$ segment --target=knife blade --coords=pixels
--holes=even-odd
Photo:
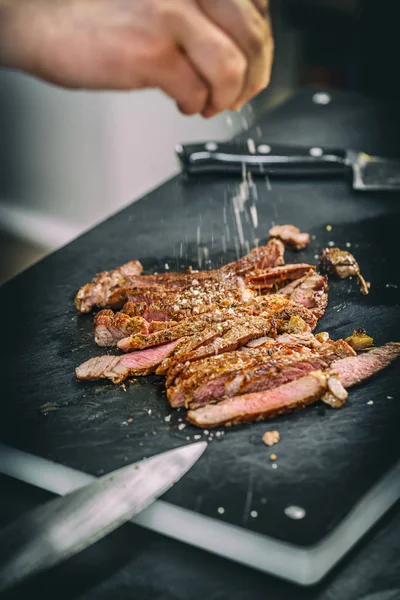
[[[170,488],[190,469],[203,453],[207,446],[207,442],[197,442],[155,456],[116,470],[77,490],[31,510],[0,531],[0,591],[7,589],[34,574],[45,570],[85,549],[111,532],[147,507]]]
[[[369,155],[361,151],[329,148],[274,145],[263,142],[256,143],[250,138],[247,143],[234,141],[228,142],[215,142],[211,141],[191,144],[180,144],[175,148],[182,170],[189,174],[217,173],[222,175],[241,174],[244,166],[255,175],[278,177],[300,177],[341,176],[352,181],[353,189],[365,191],[400,191],[400,160]]]

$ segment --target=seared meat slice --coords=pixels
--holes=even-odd
[[[348,388],[364,381],[383,369],[400,356],[400,343],[389,343],[361,355],[337,360],[331,364],[328,373],[320,374],[313,373],[269,391],[252,393],[234,397],[215,404],[210,404],[196,410],[189,410],[188,415],[188,421],[200,427],[212,427],[224,424],[230,424],[257,420],[269,417],[302,407],[321,398],[328,390],[328,379],[330,375],[337,376],[344,387]],[[318,384],[311,379],[316,377]]]
[[[249,254],[238,260],[221,267],[219,271],[226,273],[230,273],[234,272],[237,275],[248,275],[258,270],[263,270],[279,266],[284,264],[284,245],[280,240],[274,239],[270,239],[266,246],[261,246],[253,249]]]
[[[296,280],[306,275],[311,271],[315,271],[315,266],[307,264],[289,264],[287,265],[281,266],[269,269],[265,272],[247,277],[246,282],[250,288],[264,291],[267,290],[278,289],[278,286],[282,287],[285,282]]]
[[[209,343],[204,344],[189,352],[179,352],[163,362],[157,370],[157,374],[163,374],[176,365],[180,369],[182,365],[204,358],[232,351],[239,347],[244,345],[252,339],[266,335],[276,336],[276,320],[272,317],[253,317],[251,320],[247,315],[229,322],[229,329],[225,332],[215,336]]]
[[[178,324],[174,321],[150,321],[138,316],[130,316],[124,312],[114,312],[108,309],[104,309],[95,315],[94,320],[94,336],[96,344],[103,347],[109,347],[116,346],[119,341],[131,335],[138,334],[148,334],[167,329]]]
[[[310,271],[307,276],[301,278],[296,286],[290,284],[279,291],[279,294],[290,299],[292,303],[305,307],[315,315],[319,319],[324,315],[328,301],[328,286],[326,277],[322,276],[317,273]]]
[[[91,282],[83,286],[78,292],[75,299],[76,308],[82,313],[86,313],[91,311],[93,307],[97,306],[101,307],[106,305],[107,299],[113,290],[124,285],[129,285],[139,276],[142,271],[142,266],[139,261],[133,260],[111,271],[105,271],[97,274]]]
[[[188,366],[167,391],[168,399],[173,406],[181,405],[183,399],[186,406],[193,408],[211,402],[217,402],[221,399],[251,392],[260,391],[271,389],[298,378],[314,370],[324,370],[337,359],[350,356],[355,356],[355,352],[343,341],[331,342],[320,344],[319,348],[312,350],[303,346],[291,346],[274,343],[267,344],[256,349],[247,348],[221,356],[219,363],[215,357],[210,358],[208,363],[203,360]]]
[[[195,271],[191,270],[186,273],[177,273],[171,272],[155,275],[145,275],[141,276],[142,266],[138,261],[133,261],[111,271],[100,273],[92,281],[81,288],[78,293],[75,301],[77,309],[81,312],[89,312],[95,306],[103,308],[121,308],[128,299],[133,288],[151,288],[154,293],[154,287],[175,290],[180,290],[199,286],[206,282],[221,281],[228,285],[228,278],[252,273],[264,269],[283,264],[284,246],[279,240],[272,239],[266,246],[253,249],[249,254],[235,262],[227,264],[219,269],[207,271]]]
[[[221,312],[219,315],[200,315],[195,319],[188,319],[180,322],[173,327],[146,335],[140,334],[135,335],[125,338],[118,343],[118,347],[125,352],[129,352],[133,350],[142,349],[160,345],[180,338],[191,336],[201,336],[206,328],[211,324],[218,325],[227,320],[229,315]],[[218,326],[214,332],[218,335]]]
[[[325,273],[341,278],[345,278],[353,276],[357,277],[359,281],[362,294],[368,294],[369,290],[369,284],[364,279],[361,274],[359,265],[353,255],[347,251],[340,250],[339,248],[326,248],[322,250],[320,259],[321,265]]]
[[[261,302],[256,299],[253,301],[233,306],[228,309],[221,309],[211,306],[208,312],[191,317],[177,323],[175,327],[172,327],[167,330],[150,335],[139,334],[128,337],[122,340],[118,343],[118,347],[126,352],[137,349],[158,345],[179,337],[196,335],[201,333],[206,326],[215,324],[216,325],[243,317],[260,316],[279,315],[280,311],[284,311],[282,318],[288,318],[288,311],[291,310],[290,314],[296,314],[307,320],[315,326],[316,321],[312,314],[301,307],[297,307],[293,305],[286,299],[276,295],[264,298]],[[216,331],[218,334],[218,327]]]
[[[233,397],[216,404],[210,404],[196,410],[188,410],[187,417],[189,422],[199,427],[208,428],[239,423],[264,419],[304,407],[320,399],[327,390],[327,375],[320,371],[316,371],[298,379],[285,384],[275,389]]]
[[[119,340],[135,333],[147,334],[149,331],[149,322],[140,317],[131,317],[121,312],[114,313],[112,310],[106,309],[96,314],[94,318],[94,336],[96,344],[100,346],[115,346]]]
[[[279,225],[272,227],[269,231],[269,236],[272,238],[277,238],[281,240],[284,244],[286,248],[291,249],[299,250],[303,249],[309,245],[310,241],[310,237],[308,233],[301,233],[299,228],[289,224],[285,225]]]
[[[130,301],[124,307],[123,311],[133,312],[137,297],[141,307],[135,310],[135,314],[143,317],[148,320],[150,316],[158,315],[158,320],[162,319],[180,321],[193,315],[209,312],[212,307],[219,308],[229,308],[234,304],[247,302],[255,297],[255,292],[246,287],[242,278],[235,276],[220,282],[206,282],[200,286],[195,286],[189,289],[176,291],[166,290],[163,294],[141,293],[134,296],[129,294]]]
[[[400,356],[400,343],[391,342],[379,347],[377,347],[354,358],[344,358],[333,363],[330,370],[338,375],[343,386],[347,388],[362,382],[368,379],[391,364],[396,359]]]
[[[318,339],[318,333],[315,337],[309,330],[301,333],[287,333],[279,335],[275,340],[271,338],[259,338],[248,343],[245,347],[256,348],[262,345],[271,344],[275,345],[278,344],[284,344],[290,346],[302,346],[310,348],[316,348],[320,347],[321,343]]]
[[[127,378],[133,376],[146,375],[154,372],[157,366],[177,345],[180,341],[175,341],[164,345],[124,355],[116,356],[106,355],[92,358],[87,361],[76,368],[75,373],[78,380],[87,380],[108,379],[116,384],[121,382]]]

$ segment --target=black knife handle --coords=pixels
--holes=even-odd
[[[345,173],[350,167],[346,159],[346,151],[338,149],[325,149],[318,147],[309,148],[292,146],[269,145],[264,142],[250,141],[246,142],[205,142],[193,144],[185,144],[177,146],[176,150],[182,169],[188,173],[205,173],[209,172],[226,173],[241,173],[244,167],[256,174],[276,176],[294,176],[307,175],[311,176],[341,174]]]

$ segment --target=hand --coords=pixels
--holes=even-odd
[[[50,82],[69,88],[129,90],[144,88],[159,88],[175,100],[183,114],[201,113],[208,118],[228,108],[238,108],[269,84],[273,53],[273,43],[270,19],[267,13],[267,0],[0,0],[0,65],[22,70]]]

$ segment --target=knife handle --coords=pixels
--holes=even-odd
[[[242,142],[206,142],[180,145],[175,148],[182,168],[187,173],[200,173],[214,172],[223,174],[234,173],[241,173],[244,167],[256,174],[278,176],[296,176],[307,175],[312,176],[342,174],[350,170],[350,166],[346,159],[346,151],[338,149],[324,149],[317,147],[305,147],[270,145],[250,140],[246,143]]]

